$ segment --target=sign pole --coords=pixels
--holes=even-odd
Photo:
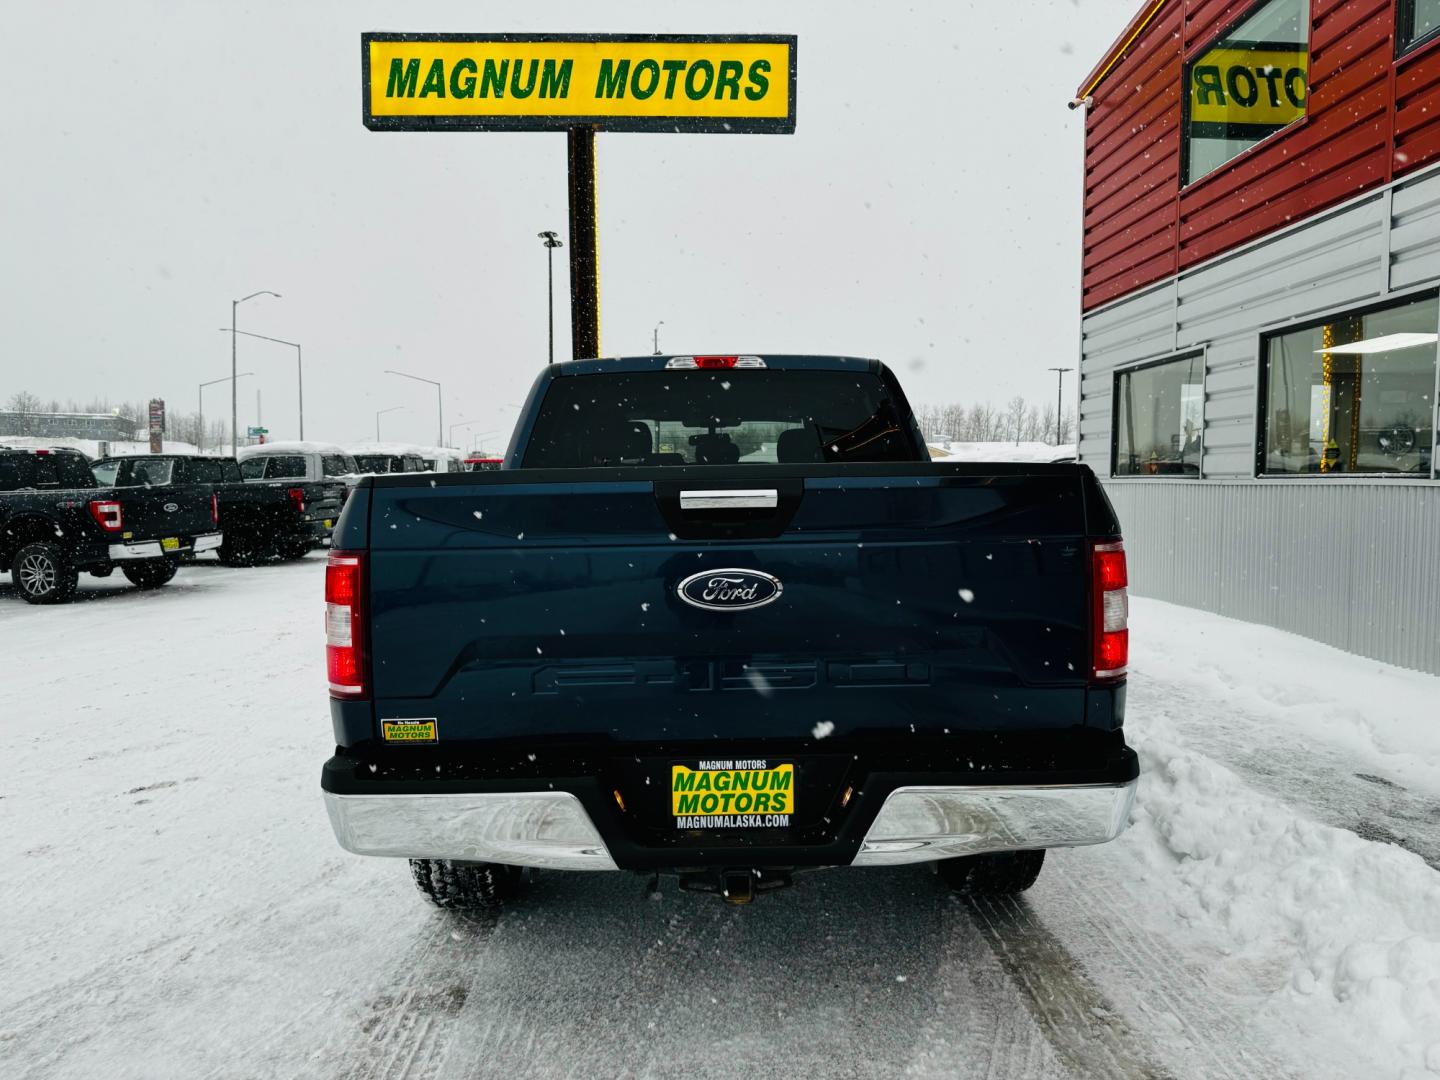
[[[567,132],[572,342],[572,359],[598,358],[600,350],[597,216],[595,170],[595,130],[590,127],[570,127]]]

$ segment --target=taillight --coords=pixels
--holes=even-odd
[[[212,492],[212,523],[218,526],[219,522],[218,496]]]
[[[106,532],[117,533],[121,531],[123,526],[123,513],[121,503],[113,500],[90,500],[89,505],[89,510],[93,518]]]
[[[671,358],[666,365],[667,369],[680,370],[747,369],[765,369],[766,365],[763,359],[755,356],[688,356]]]
[[[1128,578],[1126,558],[1122,542],[1094,544],[1092,558],[1093,602],[1093,678],[1112,680],[1125,676],[1128,664]]]
[[[301,488],[289,488],[288,495],[293,507],[297,513],[304,513],[305,509],[305,503],[304,490]]]
[[[329,689],[332,696],[343,698],[359,698],[367,695],[364,667],[362,607],[363,591],[363,556],[358,553],[331,551],[327,563],[325,591],[326,611],[326,648]]]

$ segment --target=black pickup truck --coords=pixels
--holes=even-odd
[[[217,555],[226,565],[247,566],[267,557],[298,558],[314,548],[327,546],[346,491],[344,483],[286,479],[246,481],[235,458],[220,456],[172,455],[140,455],[102,459],[92,466],[98,481],[122,490],[135,487],[178,488],[201,486],[212,488],[217,498],[219,522],[226,538]]]
[[[98,484],[87,458],[75,450],[0,447],[0,571],[8,570],[18,593],[34,604],[64,603],[74,597],[80,571],[104,578],[118,565],[125,577],[140,588],[156,588],[172,579],[183,557],[219,547],[222,542],[213,492],[205,485],[179,492],[141,487],[118,491]]]
[[[517,888],[519,867],[677,874],[681,885],[741,903],[806,869],[933,862],[942,880],[961,892],[1016,893],[1033,883],[1048,848],[1104,843],[1125,829],[1139,768],[1123,737],[1128,630],[1125,562],[1118,522],[1095,476],[1083,464],[932,464],[900,386],[878,361],[810,356],[659,356],[560,363],[542,369],[499,472],[364,478],[339,522],[326,577],[327,658],[336,749],[320,778],[336,838],[352,853],[409,858],[419,889],[441,906],[493,905]]]

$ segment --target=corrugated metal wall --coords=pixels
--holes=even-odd
[[[1111,406],[1116,370],[1190,348],[1206,351],[1203,480],[1105,479],[1125,529],[1136,592],[1287,629],[1369,656],[1440,674],[1440,482],[1331,478],[1254,479],[1260,337],[1281,323],[1373,301],[1393,291],[1440,283],[1440,170],[1431,169],[1095,311],[1082,320],[1080,455],[1104,479],[1110,472]]]
[[[1265,483],[1155,481],[1106,485],[1124,528],[1133,592],[1289,630],[1352,652],[1440,675],[1440,488],[1408,482],[1391,485],[1298,480]]]
[[[1169,0],[1095,90],[1086,123],[1082,304],[1087,311],[1363,192],[1440,158],[1440,48],[1424,48],[1395,59],[1396,0],[1310,0],[1310,93],[1306,117],[1215,172],[1181,189],[1180,175],[1183,60],[1192,61],[1252,5],[1248,0]]]

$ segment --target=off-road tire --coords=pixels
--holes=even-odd
[[[146,590],[158,588],[169,582],[177,573],[179,566],[178,561],[170,558],[161,558],[128,563],[121,566],[121,571],[128,580],[139,589]]]
[[[234,540],[227,537],[217,550],[217,556],[221,564],[228,567],[250,567],[255,565],[259,559],[257,553],[252,545]]]
[[[311,549],[309,541],[304,539],[282,542],[277,547],[277,554],[280,559],[286,561],[294,561],[304,558]]]
[[[411,873],[417,887],[436,906],[446,910],[497,911],[517,895],[520,873],[517,867],[481,862],[459,862],[448,860],[410,859]]]
[[[935,865],[939,876],[955,893],[965,896],[995,896],[1016,895],[1025,891],[1036,881],[1042,867],[1045,855],[1044,849],[1011,852],[989,853],[941,860]]]
[[[63,549],[57,544],[46,541],[37,541],[23,545],[15,554],[10,567],[13,584],[23,599],[32,604],[56,604],[70,602],[78,588],[78,571],[70,565]]]

